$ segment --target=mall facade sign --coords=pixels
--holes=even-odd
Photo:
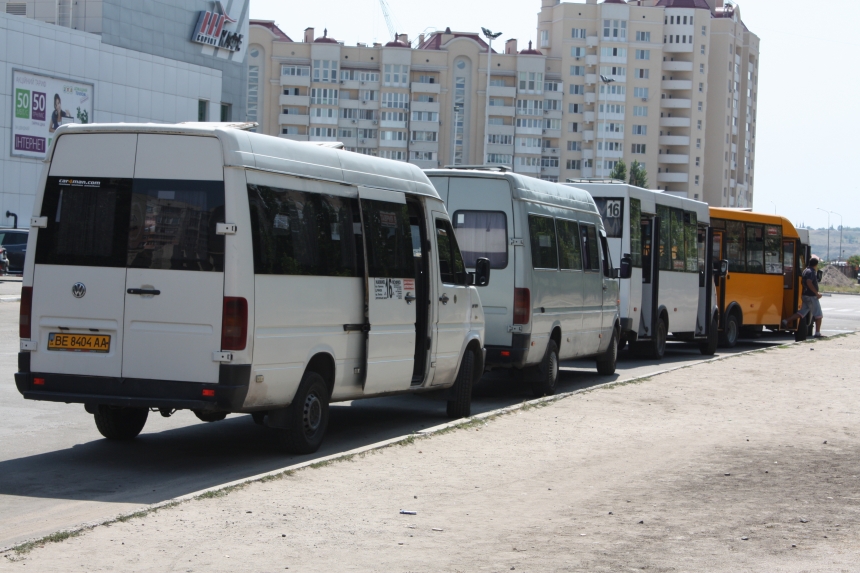
[[[213,10],[200,11],[191,41],[215,48],[223,49],[232,52],[237,52],[241,50],[244,37],[237,29],[238,20],[231,17],[221,1],[215,0]]]
[[[12,87],[12,138],[11,155],[36,159],[44,159],[56,129],[67,123],[79,123],[84,124],[93,122],[93,105],[94,85],[20,70],[13,70]]]

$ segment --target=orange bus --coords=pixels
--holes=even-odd
[[[713,252],[714,260],[728,260],[728,274],[717,279],[717,298],[720,315],[719,328],[721,346],[734,347],[742,333],[755,333],[763,330],[795,332],[795,340],[805,340],[811,326],[811,316],[782,328],[780,322],[795,313],[801,302],[801,275],[809,256],[809,246],[805,245],[795,227],[784,217],[734,209],[711,207],[710,211],[711,225],[714,233]]]

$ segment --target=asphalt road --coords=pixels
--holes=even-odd
[[[311,458],[288,456],[278,452],[268,430],[252,423],[249,415],[236,415],[211,425],[199,422],[190,412],[180,412],[168,419],[153,413],[139,439],[130,443],[109,443],[98,434],[91,416],[81,406],[23,400],[13,384],[18,346],[17,325],[18,303],[0,302],[0,499],[0,548],[82,523],[104,519],[146,505],[279,468]],[[430,395],[373,399],[333,405],[328,438],[316,456],[320,457],[385,440],[446,422],[444,401]],[[696,346],[670,342],[666,357],[660,364],[621,353],[617,374],[611,377],[598,376],[591,360],[563,364],[558,391],[570,391],[614,380],[646,375],[673,366],[691,364],[703,359]],[[529,389],[503,376],[486,379],[474,390],[473,413],[483,412],[531,399]],[[860,297],[836,295],[823,299],[825,336],[860,329]],[[719,356],[791,341],[791,337],[762,334]],[[15,284],[0,282],[0,295],[12,294]]]

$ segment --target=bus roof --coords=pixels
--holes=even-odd
[[[213,123],[165,124],[143,124],[123,123],[119,124],[66,124],[57,129],[54,141],[64,134],[93,133],[143,133],[217,137],[221,143],[225,167],[240,167],[341,183],[393,190],[440,199],[438,192],[419,168],[412,164],[359,154],[329,147],[284,139],[237,129],[238,125]],[[52,147],[48,159],[54,153]]]
[[[480,169],[431,169],[424,172],[429,177],[469,177],[493,179],[505,179],[511,184],[513,197],[520,200],[544,203],[591,212],[598,213],[596,205],[590,194],[585,190],[514,173]]]
[[[606,183],[596,182],[577,182],[564,185],[572,185],[587,191],[595,197],[631,197],[640,200],[642,212],[656,214],[656,206],[660,205],[682,209],[696,213],[698,222],[708,224],[710,220],[709,207],[704,202],[631,185],[621,182]]]
[[[710,207],[710,214],[712,219],[720,219],[776,225],[782,226],[782,232],[784,237],[801,238],[793,225],[787,218],[776,215],[729,208]]]

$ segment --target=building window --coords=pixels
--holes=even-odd
[[[568,127],[568,132],[575,133],[579,131],[578,127],[578,123],[574,122],[569,122]]]
[[[378,101],[379,97],[379,90],[360,90],[360,99],[363,101]]]
[[[509,135],[497,134],[488,134],[488,144],[511,145],[513,142],[513,136]]]
[[[436,152],[423,151],[411,151],[411,160],[426,161],[436,161]]]
[[[637,31],[636,34],[636,41],[639,42],[650,42],[650,32],[641,31]]]
[[[283,127],[281,133],[285,135],[297,135],[299,134],[298,129],[298,127],[292,126],[286,126],[288,127]]]
[[[705,64],[700,64],[700,73],[704,74],[705,72]]]
[[[382,108],[397,108],[408,109],[408,94],[400,93],[384,92],[382,95]]]
[[[604,40],[626,41],[627,35],[627,21],[623,20],[610,20],[604,20],[603,31],[603,36]]]
[[[697,175],[695,177],[695,184],[697,187],[700,183],[700,177],[701,176]]]
[[[573,27],[571,37],[575,39],[585,39],[586,37],[586,29],[582,29],[574,28]]]
[[[492,164],[511,165],[512,163],[512,156],[503,154],[489,153],[488,156],[488,163]]]
[[[702,93],[704,92],[704,84],[705,83],[701,82],[699,84],[699,92]]]
[[[311,104],[318,105],[338,105],[338,90],[329,88],[311,88]]]
[[[310,74],[310,68],[305,66],[291,66],[283,65],[281,69],[281,76],[293,76],[308,77]]]
[[[701,139],[697,139],[696,146],[696,148],[700,149],[701,147]]]
[[[598,142],[598,151],[604,151],[602,150],[610,151],[614,151],[618,152],[623,151],[623,142],[619,141],[615,142],[609,141],[611,142]]]
[[[582,95],[585,93],[584,90],[584,85],[577,85],[571,84],[569,88],[569,93],[572,95]]]
[[[554,111],[560,111],[562,102],[561,100],[544,100],[544,109]]]
[[[696,157],[695,162],[695,166],[700,166],[700,157]]]
[[[549,47],[550,43],[549,36],[549,31],[547,30],[541,30],[540,33],[540,39],[541,47],[545,47],[543,48]]]
[[[582,142],[580,141],[568,141],[567,144],[567,150],[570,151],[582,151]]]
[[[350,128],[340,128],[338,131],[338,137],[341,138],[350,138],[354,137],[354,130]]]
[[[529,93],[542,93],[543,85],[543,74],[535,72],[519,72],[519,90]]]
[[[700,50],[702,55],[705,55],[706,52],[706,48],[704,44],[702,44]]]
[[[400,161],[406,161],[406,152],[402,150],[380,150],[380,157],[393,160]]]
[[[632,128],[632,134],[635,135],[647,135],[647,126],[645,125],[633,125]]]
[[[649,88],[637,87],[634,90],[634,97],[648,100],[649,94]]]
[[[313,82],[324,82],[337,83],[338,79],[338,61],[322,60],[313,60]]]
[[[516,105],[518,115],[543,115],[543,100],[517,100]]]
[[[563,84],[560,82],[544,82],[544,92],[563,92]]]
[[[616,122],[605,122],[598,124],[598,133],[623,133],[624,129],[624,124]]]
[[[612,57],[627,58],[627,48],[601,47],[601,57]]]
[[[337,138],[337,128],[310,127],[309,132],[309,136],[316,137]]]
[[[620,78],[626,77],[626,68],[622,66],[600,66],[600,74],[607,76],[622,77]]]
[[[700,130],[702,129],[702,120],[697,120],[697,129]]]
[[[633,109],[633,115],[637,117],[647,117],[648,113],[648,107],[646,106],[634,106]]]
[[[411,120],[415,121],[438,122],[438,112],[431,112],[413,111],[411,116]]]
[[[407,141],[406,132],[400,131],[380,131],[380,141]]]
[[[222,103],[220,107],[220,122],[230,122],[232,119],[232,106],[229,104],[224,104]]]
[[[586,51],[584,47],[572,47],[571,50],[571,56],[576,58],[580,58],[585,56],[586,55]]]
[[[437,140],[438,133],[434,131],[412,131],[411,141],[420,142],[436,142]]]
[[[357,130],[357,137],[363,140],[368,139],[377,139],[378,132],[376,129],[362,128]]]
[[[643,79],[649,79],[649,69],[638,68],[634,70],[634,78]]]
[[[205,100],[198,100],[198,122],[205,122],[209,121],[208,114],[209,102]]]
[[[705,25],[701,26],[701,34],[702,36],[706,36],[707,34],[707,26],[703,26]]]
[[[532,157],[522,156],[516,156],[515,159],[515,165],[523,167],[540,167],[540,157],[536,156]]]
[[[625,112],[625,106],[618,104],[599,104],[599,112],[602,114],[606,113],[611,114],[616,114],[623,115]]]
[[[643,144],[636,143],[632,144],[632,153],[635,154],[645,154],[646,152],[646,144]]]
[[[570,66],[570,75],[573,76],[583,76],[585,75],[585,71],[584,66]]]
[[[249,65],[248,70],[247,106],[246,117],[248,122],[258,122],[259,95],[259,66],[253,65]]]
[[[638,50],[638,48],[635,52],[635,59],[638,60],[650,60],[650,50]]]
[[[582,170],[582,160],[578,159],[570,159],[566,161],[566,169],[571,170]]]
[[[561,119],[544,119],[544,129],[549,130],[561,130]]]
[[[523,148],[540,149],[542,145],[540,138],[529,138],[517,137],[516,140],[516,147]]]
[[[568,107],[568,113],[572,113],[579,114],[583,113],[584,108],[583,104],[575,103],[577,104],[571,103],[570,103]]]
[[[559,167],[559,159],[556,157],[541,157],[541,167],[554,168]]]
[[[626,95],[626,86],[622,85],[612,84],[609,85],[601,84],[599,92],[601,95],[605,93],[609,95]]]
[[[388,64],[384,64],[384,86],[403,87],[408,87],[408,65]]]

